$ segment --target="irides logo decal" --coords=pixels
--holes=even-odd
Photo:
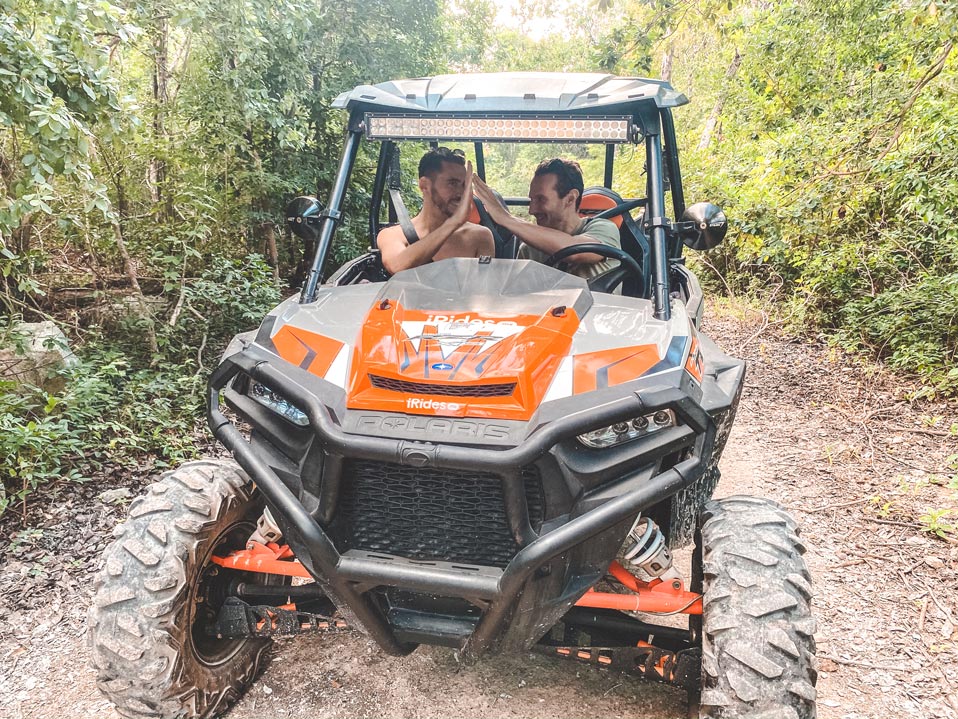
[[[407,398],[406,403],[407,409],[428,409],[442,411],[458,411],[464,406],[460,403],[455,403],[422,398]]]

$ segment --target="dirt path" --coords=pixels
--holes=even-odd
[[[896,377],[857,367],[823,347],[784,338],[765,326],[761,315],[732,306],[715,313],[707,329],[729,351],[750,361],[747,387],[723,463],[719,494],[749,493],[776,498],[800,520],[815,580],[820,664],[819,715],[825,719],[958,718],[958,545],[922,532],[919,518],[929,508],[956,507],[955,466],[958,441],[946,431],[958,418],[955,405],[907,402]],[[341,635],[279,642],[269,670],[228,715],[232,719],[271,717],[643,717],[666,719],[685,715],[685,695],[669,688],[534,655],[487,660],[471,668],[459,668],[451,649],[423,648],[403,659],[388,658],[359,636]],[[125,513],[122,484],[112,505],[97,498],[105,487],[69,487],[45,508],[35,531],[19,531],[9,519],[3,531],[0,584],[0,718],[92,717],[111,719],[118,716],[96,690],[86,648],[84,619],[97,558],[113,526]],[[131,485],[135,494],[146,480]]]

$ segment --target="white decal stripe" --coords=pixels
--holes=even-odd
[[[344,344],[341,348],[333,362],[324,377],[325,380],[341,388],[345,389],[349,355],[349,345]]]
[[[558,369],[542,401],[542,403],[571,396],[573,387],[573,356],[566,356],[561,361]]]

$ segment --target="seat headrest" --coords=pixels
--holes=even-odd
[[[604,188],[587,188],[583,193],[580,203],[579,211],[579,215],[583,217],[588,217],[593,216],[601,212],[615,207],[622,202],[617,198],[613,192]],[[622,214],[609,219],[615,223],[617,227],[621,227],[623,220]]]
[[[477,205],[478,199],[474,198],[470,208],[470,212],[467,221],[474,224],[480,224],[481,220]]]

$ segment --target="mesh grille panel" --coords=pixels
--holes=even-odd
[[[335,522],[330,529],[339,550],[356,549],[400,556],[411,559],[457,562],[487,566],[505,566],[519,548],[508,529],[500,478],[496,474],[446,469],[423,469],[369,461],[351,460],[345,464]],[[532,527],[537,529],[543,518],[543,500],[538,471],[534,466],[521,470]]]
[[[512,395],[516,386],[516,382],[476,385],[444,385],[413,382],[369,374],[369,378],[373,387],[386,390],[411,394],[426,394],[448,396],[473,397],[499,397]]]

